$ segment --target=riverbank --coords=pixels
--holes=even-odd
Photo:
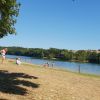
[[[56,69],[49,68],[45,68],[40,66],[29,64],[25,64],[25,63],[19,66],[18,66],[12,61],[7,60],[7,62],[6,63],[2,65],[0,63],[0,99],[9,100],[100,100],[100,77],[92,77],[78,74],[65,71]]]
[[[48,62],[48,66],[49,66],[53,67],[51,66],[58,68],[67,70],[75,72],[83,73],[96,75],[100,75],[100,65],[98,64],[86,63],[82,63],[76,62],[78,63],[74,62],[60,61],[56,61],[52,60],[54,61],[49,60],[39,59],[33,59],[29,57],[19,56],[11,55],[7,55],[7,58],[13,59],[18,58],[20,58],[22,62],[25,62],[38,65],[46,65]]]

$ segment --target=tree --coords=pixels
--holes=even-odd
[[[0,38],[1,38],[8,35],[9,34],[16,34],[16,31],[14,26],[16,22],[16,17],[18,16],[19,12],[20,3],[17,2],[17,0],[0,0]]]
[[[88,58],[89,62],[96,63],[98,63],[98,54],[95,52],[91,52]]]

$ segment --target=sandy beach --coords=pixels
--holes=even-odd
[[[48,68],[44,68],[43,66],[39,66],[27,64],[23,64],[19,66],[17,65],[12,61],[7,60],[5,64],[1,65],[0,63],[0,100],[100,100],[100,77],[89,76],[87,75],[82,75],[66,71],[56,69]]]

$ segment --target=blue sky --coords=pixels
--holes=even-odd
[[[1,39],[0,40],[0,46],[18,46],[30,48],[51,48],[70,49],[74,50],[85,49],[100,49],[100,4],[100,0],[76,0],[74,3],[73,0],[19,0],[21,4],[20,13],[18,19],[17,17],[17,22],[15,26],[17,31],[17,35],[10,35]]]

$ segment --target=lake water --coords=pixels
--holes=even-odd
[[[80,70],[81,73],[92,74],[96,75],[100,75],[100,64],[88,63],[83,63],[73,62],[69,62],[65,61],[67,62],[63,61],[53,61],[41,59],[35,59],[30,57],[20,56],[11,55],[7,55],[7,59],[8,58],[14,59],[18,57],[21,58],[21,61],[24,62],[35,64],[42,65],[48,62],[51,67],[53,63],[53,67],[55,67],[68,70],[74,72],[79,72]]]

